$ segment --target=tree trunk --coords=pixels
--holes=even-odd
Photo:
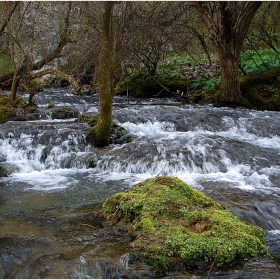
[[[14,71],[13,80],[12,79],[11,94],[11,101],[14,102],[16,98],[17,90],[19,86],[20,78],[18,74],[18,71]]]
[[[235,55],[230,52],[228,43],[221,48],[220,46],[218,50],[219,56],[219,60],[221,72],[221,88],[220,101],[224,102],[235,103],[240,103],[242,99],[242,96],[240,88],[238,68],[239,60],[239,55]]]
[[[113,22],[112,24],[114,2],[105,1],[104,4],[104,10],[102,22],[101,49],[99,61],[98,78],[100,98],[100,113],[99,117],[98,122],[94,127],[94,145],[99,147],[103,147],[109,145],[111,127],[112,125],[112,101],[114,93],[113,80],[113,72],[115,64],[114,61],[115,57],[113,29]]]

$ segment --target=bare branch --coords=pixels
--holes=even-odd
[[[57,76],[67,80],[73,87],[77,93],[81,93],[81,88],[78,83],[74,78],[72,75],[69,75],[58,70],[51,68],[49,68],[33,74],[31,74],[31,79],[35,79],[49,74]]]
[[[0,38],[4,32],[4,31],[8,24],[15,10],[20,2],[16,1],[17,2],[14,2],[13,8],[11,10],[7,18],[4,22],[0,30]]]

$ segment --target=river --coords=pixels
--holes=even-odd
[[[122,237],[106,233],[100,234],[100,226],[85,218],[86,214],[99,209],[106,198],[115,193],[129,189],[135,184],[148,178],[160,175],[171,175],[179,177],[191,186],[226,206],[241,219],[262,227],[265,231],[267,246],[275,261],[280,263],[280,112],[257,111],[240,108],[218,108],[211,105],[200,106],[193,104],[181,104],[172,99],[147,99],[143,100],[121,97],[114,97],[113,120],[128,131],[132,138],[131,142],[123,144],[113,144],[104,149],[97,149],[88,145],[85,138],[85,132],[88,127],[87,123],[73,119],[52,119],[51,114],[52,110],[67,106],[77,111],[79,115],[97,115],[99,108],[98,96],[77,96],[71,90],[61,89],[46,89],[35,96],[39,120],[19,120],[0,125],[0,167],[10,168],[10,176],[0,178],[0,278],[121,278],[123,267],[128,266],[126,259],[129,241]],[[244,268],[239,268],[230,273],[213,274],[213,277],[228,278],[258,278],[254,272],[248,274]],[[261,278],[280,278],[280,268],[270,270],[266,268],[260,274]],[[54,109],[47,108],[50,102],[54,105]],[[23,94],[24,99],[29,97]]]

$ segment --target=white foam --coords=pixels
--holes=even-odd
[[[72,179],[70,181],[69,175],[75,171],[72,169],[58,169],[51,171],[44,170],[40,172],[38,171],[34,171],[27,173],[15,173],[10,179],[15,182],[19,182],[27,184],[26,190],[50,191],[65,189],[78,183],[77,181]]]
[[[173,123],[156,121],[154,122],[149,121],[145,123],[139,123],[135,124],[130,122],[126,122],[120,125],[122,126],[129,131],[129,132],[138,136],[153,136],[156,134],[162,134],[166,132],[174,132],[175,130],[175,126]]]
[[[280,237],[280,230],[270,230],[269,232],[273,234],[274,235],[279,235]]]

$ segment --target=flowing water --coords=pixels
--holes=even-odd
[[[113,120],[127,130],[131,135],[133,140],[125,144],[114,144],[105,149],[97,149],[86,144],[85,133],[88,125],[75,119],[60,120],[51,118],[51,109],[47,109],[48,103],[52,102],[56,108],[67,106],[73,108],[81,114],[96,115],[99,109],[98,96],[77,96],[70,91],[53,89],[40,92],[36,96],[40,120],[9,122],[0,126],[0,168],[9,168],[11,175],[0,179],[0,278],[121,278],[128,266],[127,259],[129,238],[119,235],[103,232],[97,224],[85,218],[86,214],[99,209],[106,198],[115,193],[129,189],[135,184],[148,178],[160,175],[171,175],[179,177],[194,188],[202,191],[213,199],[225,205],[241,219],[262,227],[266,233],[266,244],[276,263],[280,261],[280,112],[257,111],[238,108],[217,108],[211,105],[203,106],[178,103],[171,99],[129,100],[123,97],[114,97]],[[256,273],[245,267],[229,272],[212,275],[217,278],[264,278],[280,278],[280,271],[270,264],[261,270],[262,264],[255,264],[259,269]],[[169,277],[177,278],[175,274]]]

